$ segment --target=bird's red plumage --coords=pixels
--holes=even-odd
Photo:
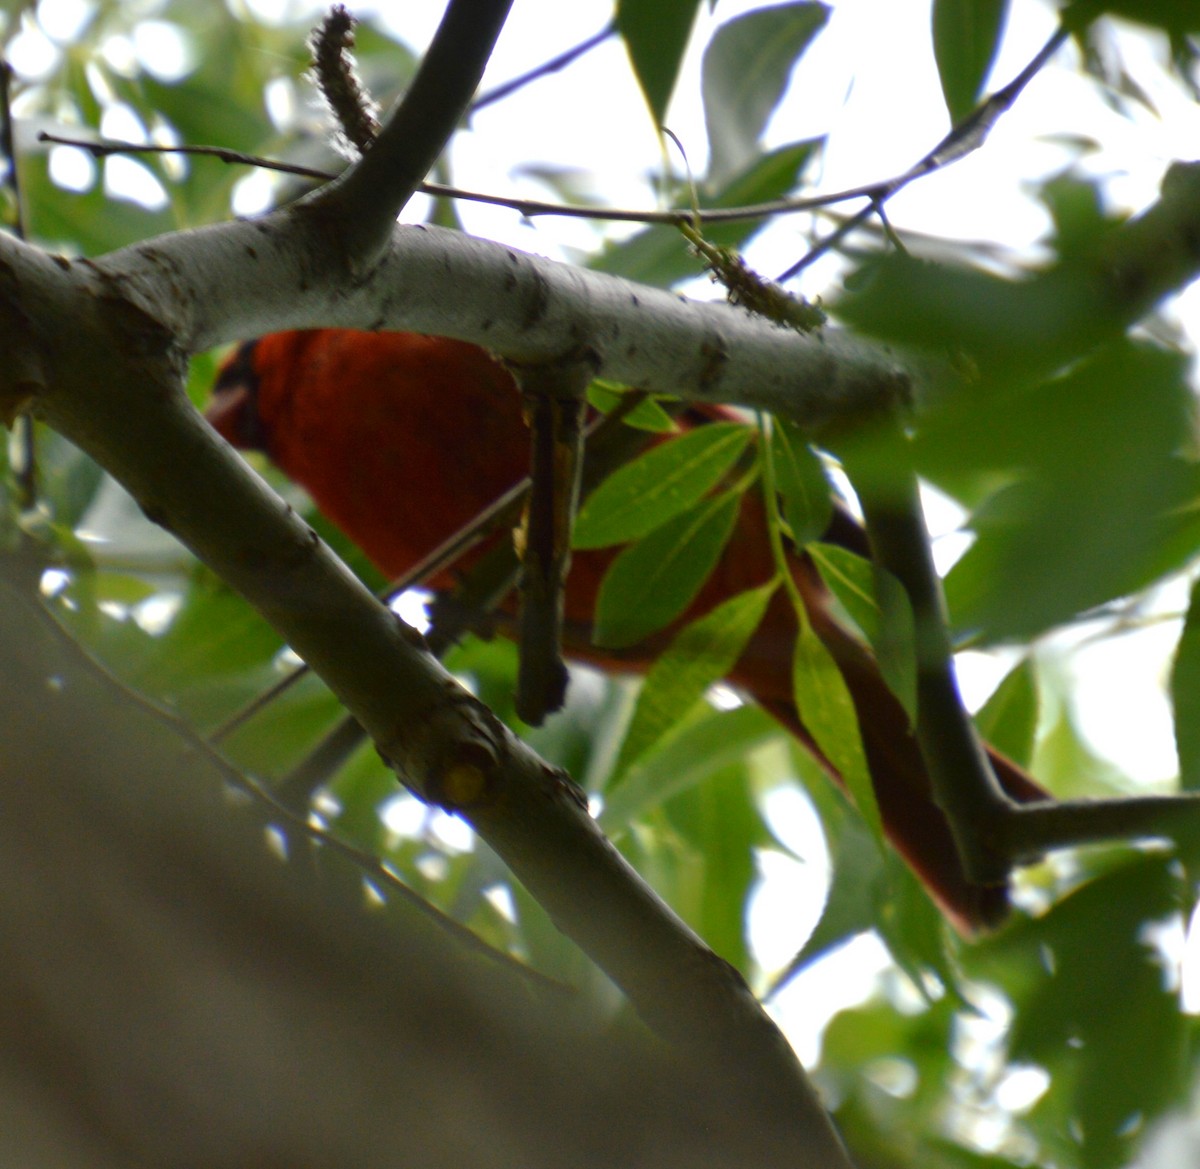
[[[320,509],[389,576],[400,576],[526,474],[530,446],[517,389],[508,372],[480,348],[461,342],[412,334],[317,330],[274,334],[244,346],[225,364],[208,417],[233,445],[261,447],[284,472],[308,491]],[[893,843],[958,926],[968,930],[1001,918],[1007,905],[1006,890],[974,884],[964,875],[945,817],[933,800],[924,763],[902,707],[886,686],[870,653],[835,620],[824,585],[807,557],[794,557],[793,571],[814,626],[841,669],[854,699],[884,826]],[[674,627],[616,658],[592,645],[586,635],[600,581],[614,555],[610,549],[575,553],[566,593],[566,651],[572,656],[610,667],[645,668],[679,625],[732,595],[771,579],[775,572],[760,498],[749,492],[729,546],[696,600]],[[832,776],[839,778],[809,738],[792,700],[791,661],[797,621],[781,589],[729,679],[754,697],[809,747]],[[1003,785],[1017,799],[1039,799],[1045,794],[1020,768],[992,752],[992,760]],[[861,531],[845,523],[839,536],[862,549]],[[429,582],[436,589],[450,583],[445,576]]]

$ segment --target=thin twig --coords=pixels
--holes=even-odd
[[[519,513],[529,488],[527,477],[501,495],[406,572],[389,583],[377,596],[385,603],[435,577],[457,561],[469,549],[505,523],[511,523]],[[310,671],[302,664],[242,707],[208,736],[214,744],[222,742],[303,678]]]
[[[525,86],[550,74],[560,71],[591,50],[601,44],[616,32],[616,21],[611,21],[608,25],[582,42],[545,62],[526,73],[498,86],[477,98],[470,106],[470,112],[474,113],[509,96]]]
[[[881,214],[884,203],[912,182],[963,158],[981,147],[997,121],[1013,104],[1026,86],[1069,36],[1067,29],[1061,25],[1043,47],[1014,80],[991,96],[955,127],[927,154],[906,172],[873,188],[864,188],[861,193],[869,198],[868,204],[811,249],[777,278],[782,282],[793,278],[835,247],[856,228],[876,214]]]
[[[509,208],[528,218],[548,216],[672,226],[692,224],[698,219],[703,223],[731,223],[822,209],[849,200],[872,197],[894,180],[885,180],[825,194],[782,198],[757,204],[734,207],[662,210],[594,207],[498,195],[430,182],[421,182],[417,188],[421,193]],[[91,140],[57,135],[43,131],[38,134],[38,142],[77,147],[100,159],[115,154],[150,154],[167,153],[211,157],[228,164],[243,165],[321,181],[332,181],[338,174],[326,170],[281,162],[217,146],[145,144],[106,139]],[[858,223],[868,216],[859,213],[853,222]]]

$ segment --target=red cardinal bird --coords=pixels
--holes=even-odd
[[[467,343],[413,334],[320,330],[274,334],[242,345],[222,367],[206,418],[238,448],[261,450],[311,495],[318,507],[390,577],[401,575],[528,473],[529,441],[518,392],[509,373],[483,350]],[[933,800],[929,778],[903,708],[886,685],[870,652],[836,621],[821,579],[807,557],[796,556],[792,567],[815,629],[840,667],[852,694],[886,834],[957,926],[966,932],[1000,921],[1007,910],[1007,889],[973,883],[965,876],[945,817]],[[781,589],[728,680],[749,693],[807,746],[833,778],[841,780],[805,729],[793,701],[790,652],[796,636],[796,617]],[[731,542],[696,601],[674,626],[621,656],[620,668],[645,669],[678,626],[735,594],[768,581],[775,573],[759,497],[748,492]],[[587,633],[599,584],[615,550],[576,552],[567,584],[565,646],[568,655],[612,667],[614,655],[591,646]],[[992,761],[1002,785],[1018,800],[1045,799],[1045,792],[1016,765],[993,752]],[[850,518],[840,514],[827,537],[862,553],[865,535]],[[436,590],[453,583],[445,574],[428,582]]]

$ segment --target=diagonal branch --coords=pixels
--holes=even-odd
[[[379,133],[359,162],[328,186],[315,193],[306,204],[324,221],[334,223],[345,249],[345,261],[352,270],[366,266],[384,248],[396,216],[431,169],[467,109],[508,14],[512,0],[449,0],[443,19],[407,93],[386,118]]]
[[[44,419],[90,454],[129,490],[148,516],[170,531],[258,609],[362,723],[405,784],[424,799],[462,815],[499,855],[555,922],[624,990],[641,1016],[687,1058],[721,1070],[794,1150],[797,1165],[848,1167],[842,1146],[793,1052],[735,970],[716,956],[639,877],[601,832],[570,777],[548,766],[439,666],[418,635],[381,604],[201,420],[182,393],[182,364],[169,331],[136,307],[95,265],[58,263],[26,246],[0,281],[0,325],[46,363],[40,375],[36,362],[0,366],[0,399],[15,392],[6,380],[20,369],[20,389]]]

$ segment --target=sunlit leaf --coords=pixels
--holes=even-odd
[[[630,725],[623,742],[615,771],[616,781],[620,781],[628,767],[656,743],[703,694],[709,686],[727,676],[762,619],[768,603],[778,586],[773,582],[757,589],[749,590],[727,600],[683,628],[648,673],[641,687]]]
[[[841,775],[863,818],[878,842],[882,845],[882,826],[871,777],[866,760],[853,701],[840,670],[807,621],[802,620],[796,642],[793,673],[796,702],[805,726],[825,755]]]
[[[602,547],[638,539],[697,503],[719,482],[745,449],[753,434],[748,427],[735,423],[716,423],[698,428],[654,447],[610,476],[586,499],[579,512],[574,529],[574,546],[578,548]]]
[[[594,640],[598,646],[619,647],[634,644],[668,624],[692,601],[717,562],[733,530],[740,501],[738,493],[726,493],[699,504],[667,521],[641,540],[624,549],[610,567],[603,580],[596,602]]]

